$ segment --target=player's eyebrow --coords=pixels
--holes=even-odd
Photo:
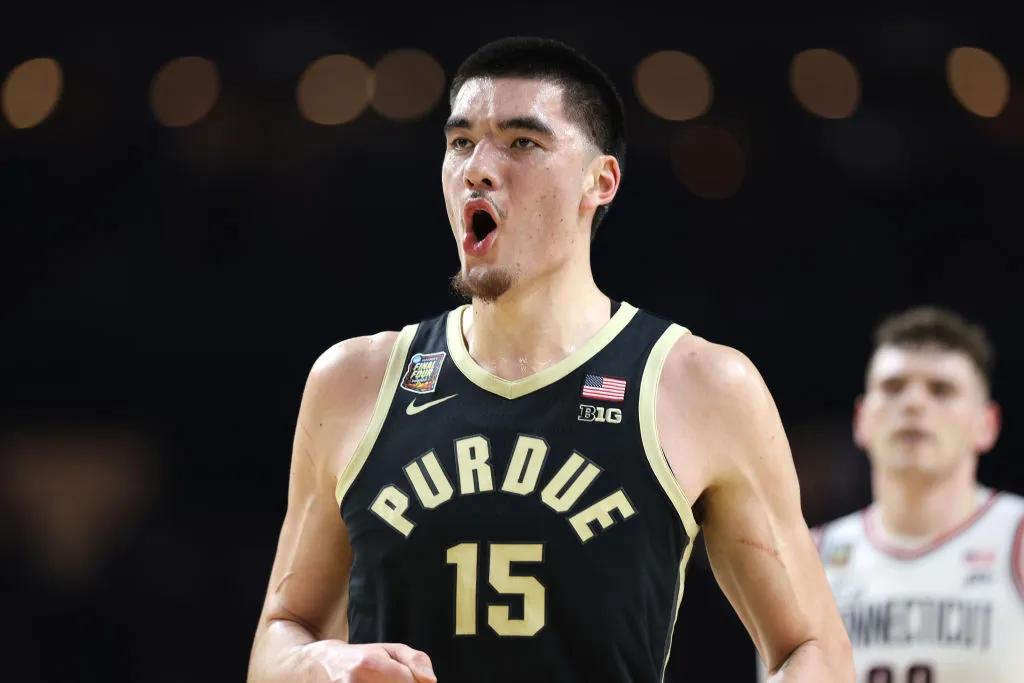
[[[497,124],[498,129],[504,131],[513,130],[532,131],[547,136],[553,136],[554,134],[551,128],[537,117],[530,116],[524,117],[516,117],[502,121]]]
[[[530,131],[551,137],[555,136],[553,130],[545,123],[535,116],[524,116],[501,120],[496,127],[503,131],[515,130]],[[446,136],[456,129],[472,129],[472,123],[468,118],[460,116],[452,116],[444,123],[443,130]]]
[[[443,131],[446,136],[453,130],[458,129],[467,129],[471,128],[470,121],[465,117],[452,116],[448,118],[443,127]]]

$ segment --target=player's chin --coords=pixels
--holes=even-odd
[[[487,303],[494,303],[514,286],[515,279],[509,270],[493,266],[471,264],[462,268],[452,279],[452,287],[455,292],[464,298],[478,300]]]
[[[886,459],[892,469],[913,473],[924,474],[938,472],[947,469],[947,464],[943,462],[943,458],[932,449],[916,448],[900,448]]]

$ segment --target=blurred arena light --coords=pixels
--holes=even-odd
[[[638,98],[645,108],[658,117],[673,121],[683,121],[696,118],[706,113],[712,104],[713,88],[710,76],[702,63],[691,55],[676,51],[661,51],[648,56],[635,68],[634,85]]]
[[[724,199],[735,195],[741,186],[745,171],[745,158],[742,148],[730,133],[718,127],[709,125],[696,125],[686,129],[674,138],[671,148],[671,158],[677,178],[684,187],[696,196],[707,199]]]
[[[220,90],[220,81],[216,66],[209,60],[196,56],[188,56],[175,59],[163,66],[153,79],[150,91],[151,104],[156,118],[162,125],[170,127],[180,127],[192,125],[200,121],[211,111],[217,100]]]
[[[861,83],[856,67],[844,56],[834,51],[826,49],[810,49],[797,54],[792,61],[790,71],[790,81],[793,92],[799,103],[808,111],[823,118],[834,119],[848,118],[856,111],[861,95]]]
[[[296,95],[300,113],[308,120],[321,125],[337,125],[351,122],[363,112],[373,94],[374,88],[373,73],[363,61],[349,55],[335,54],[321,57],[309,65],[299,79]]]
[[[375,65],[374,74],[375,86],[371,102],[374,109],[383,116],[398,121],[414,120],[427,114],[436,106],[443,93],[445,85],[445,74],[442,67],[435,58],[423,51],[414,49],[399,49],[388,53]]]
[[[960,47],[951,51],[947,59],[947,76],[950,87],[955,97],[968,111],[983,117],[996,117],[1003,111],[1009,101],[1010,85],[1008,74],[1000,61],[990,53],[982,49],[971,47]]]
[[[50,58],[36,58],[24,62],[14,68],[8,75],[3,84],[1,98],[4,115],[15,129],[25,129],[39,125],[53,112],[61,96],[63,84],[63,74],[58,62]]]

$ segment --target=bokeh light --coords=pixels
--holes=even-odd
[[[742,183],[745,172],[745,155],[739,144],[730,133],[719,127],[710,125],[695,125],[685,129],[673,140],[671,150],[672,163],[679,182],[689,191],[699,197],[707,199],[724,199],[735,195]]]
[[[216,66],[209,60],[196,56],[187,56],[170,61],[156,74],[152,82],[150,92],[152,109],[158,122],[167,127],[180,127],[192,125],[202,120],[214,107],[220,92],[220,80]]]
[[[374,90],[374,80],[371,70],[363,61],[349,55],[335,54],[319,58],[307,67],[299,80],[296,96],[300,113],[308,120],[323,125],[336,125],[351,122],[363,112],[369,102]]]
[[[399,49],[388,53],[374,67],[375,86],[371,102],[374,109],[383,116],[398,121],[414,120],[427,114],[437,105],[444,91],[445,83],[445,73],[438,61],[427,53],[414,49]]]
[[[861,98],[861,87],[860,78],[854,65],[844,56],[834,51],[826,49],[810,49],[797,54],[792,61],[790,72],[790,82],[793,93],[800,104],[808,111],[823,118],[834,119],[842,119],[852,116],[856,110]]]
[[[950,87],[956,99],[969,111],[979,116],[992,118],[999,115],[1005,108],[1009,99],[1010,83],[1006,70],[1000,61],[990,53],[982,49],[971,47],[960,47],[951,51],[947,61],[947,76]]]
[[[50,58],[37,58],[23,62],[12,70],[4,81],[0,95],[4,115],[13,127],[19,129],[31,128],[40,124],[53,112],[61,96],[63,84],[63,74],[58,62]]]
[[[634,77],[637,96],[641,103],[652,113],[661,118],[674,121],[683,121],[696,118],[706,113],[711,106],[713,95],[713,86],[707,70],[699,60],[687,54],[676,51],[661,51],[648,56],[636,68]]]

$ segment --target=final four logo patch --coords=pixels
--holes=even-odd
[[[402,388],[415,394],[426,394],[434,392],[443,362],[446,355],[444,351],[430,354],[415,354],[410,360],[409,366],[401,383]]]

